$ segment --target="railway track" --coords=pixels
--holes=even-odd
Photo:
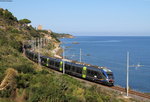
[[[129,90],[129,94],[135,95],[138,96],[145,98],[150,99],[150,95],[140,92],[135,91],[133,90]],[[113,88],[111,89],[117,90],[122,92],[126,92],[125,88],[123,88],[118,86],[114,86],[110,88]]]
[[[101,87],[105,87],[107,89],[111,89],[125,93],[126,93],[126,89],[122,87],[116,86],[109,87],[109,86],[104,85],[92,82],[81,78],[76,77],[69,75],[71,77],[76,79],[90,84],[94,84]],[[128,96],[132,95],[137,96],[143,98],[147,98],[145,99],[149,101],[148,102],[150,102],[150,95],[140,92],[132,90],[129,90],[129,94],[131,94]],[[54,72],[62,74],[63,73],[53,70]],[[147,102],[147,101],[146,101],[146,102]]]

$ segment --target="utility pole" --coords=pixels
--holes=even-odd
[[[47,45],[47,37],[45,40],[45,44]]]
[[[37,38],[35,38],[35,51],[37,47]]]
[[[126,95],[128,98],[129,86],[129,52],[127,52],[127,70],[126,83]]]
[[[34,41],[33,43],[33,38],[31,38],[31,42],[32,50],[34,49],[34,44],[33,46]]]
[[[45,48],[46,38],[44,38],[43,41],[44,42],[43,45]]]
[[[63,74],[65,74],[65,47],[63,45]]]
[[[41,48],[43,48],[43,39],[41,37]]]
[[[34,38],[34,52],[36,49],[36,38]]]
[[[40,56],[40,37],[38,40],[38,63],[40,66],[41,61]]]
[[[32,37],[32,49],[34,52],[34,39]]]
[[[24,56],[25,54],[25,45],[24,47],[25,42],[23,41],[22,49],[23,51]]]
[[[82,51],[80,47],[80,63],[82,60]]]

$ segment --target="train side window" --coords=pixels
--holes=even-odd
[[[90,74],[93,78],[93,71],[91,69]]]
[[[94,74],[92,70],[90,71],[91,75],[92,77],[93,75]]]
[[[68,70],[68,65],[65,64],[65,69]]]
[[[97,72],[92,70],[91,70],[89,74],[91,75],[89,76],[95,77],[93,76],[97,76]]]
[[[56,65],[56,61],[54,61],[53,63],[54,67]]]
[[[47,61],[46,57],[45,59],[44,57],[44,63],[48,62]]]
[[[59,62],[55,62],[55,66],[58,67],[59,67]]]
[[[91,75],[90,70],[87,69],[87,75],[90,76]]]
[[[70,70],[70,65],[65,65],[66,70]]]
[[[50,66],[51,59],[50,60],[49,58],[48,63]]]
[[[67,65],[65,66],[66,70],[69,70],[69,68],[70,70],[69,65]]]
[[[94,77],[96,75],[97,77],[97,72],[95,70],[94,72]]]
[[[52,65],[55,65],[55,61],[52,61]]]
[[[41,56],[41,62],[43,62],[43,58]]]
[[[58,67],[60,66],[60,62],[56,60],[55,62],[55,66]]]
[[[102,74],[100,73],[98,73],[97,77],[98,79],[102,79]]]
[[[75,66],[72,66],[72,71],[75,71]]]
[[[50,65],[53,65],[53,61],[52,62],[51,60]]]
[[[50,62],[50,65],[54,65],[54,61],[52,59]]]
[[[77,73],[81,73],[80,74],[82,73],[82,68],[80,67],[76,67],[77,71]]]

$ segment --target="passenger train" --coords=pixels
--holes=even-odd
[[[95,67],[91,65],[82,64],[70,62],[66,61],[62,61],[62,59],[54,58],[46,56],[44,56],[40,55],[41,65],[45,66],[52,69],[62,72],[63,72],[63,62],[64,62],[65,69],[65,73],[73,76],[81,78],[92,81],[98,83],[105,84],[103,85],[113,86],[114,84],[114,79],[113,72],[109,69],[105,67]],[[36,53],[28,49],[26,49],[25,54],[29,59],[37,63],[38,61],[38,53]]]

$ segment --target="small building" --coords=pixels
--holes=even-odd
[[[42,30],[42,25],[39,25],[37,28],[37,30]]]

